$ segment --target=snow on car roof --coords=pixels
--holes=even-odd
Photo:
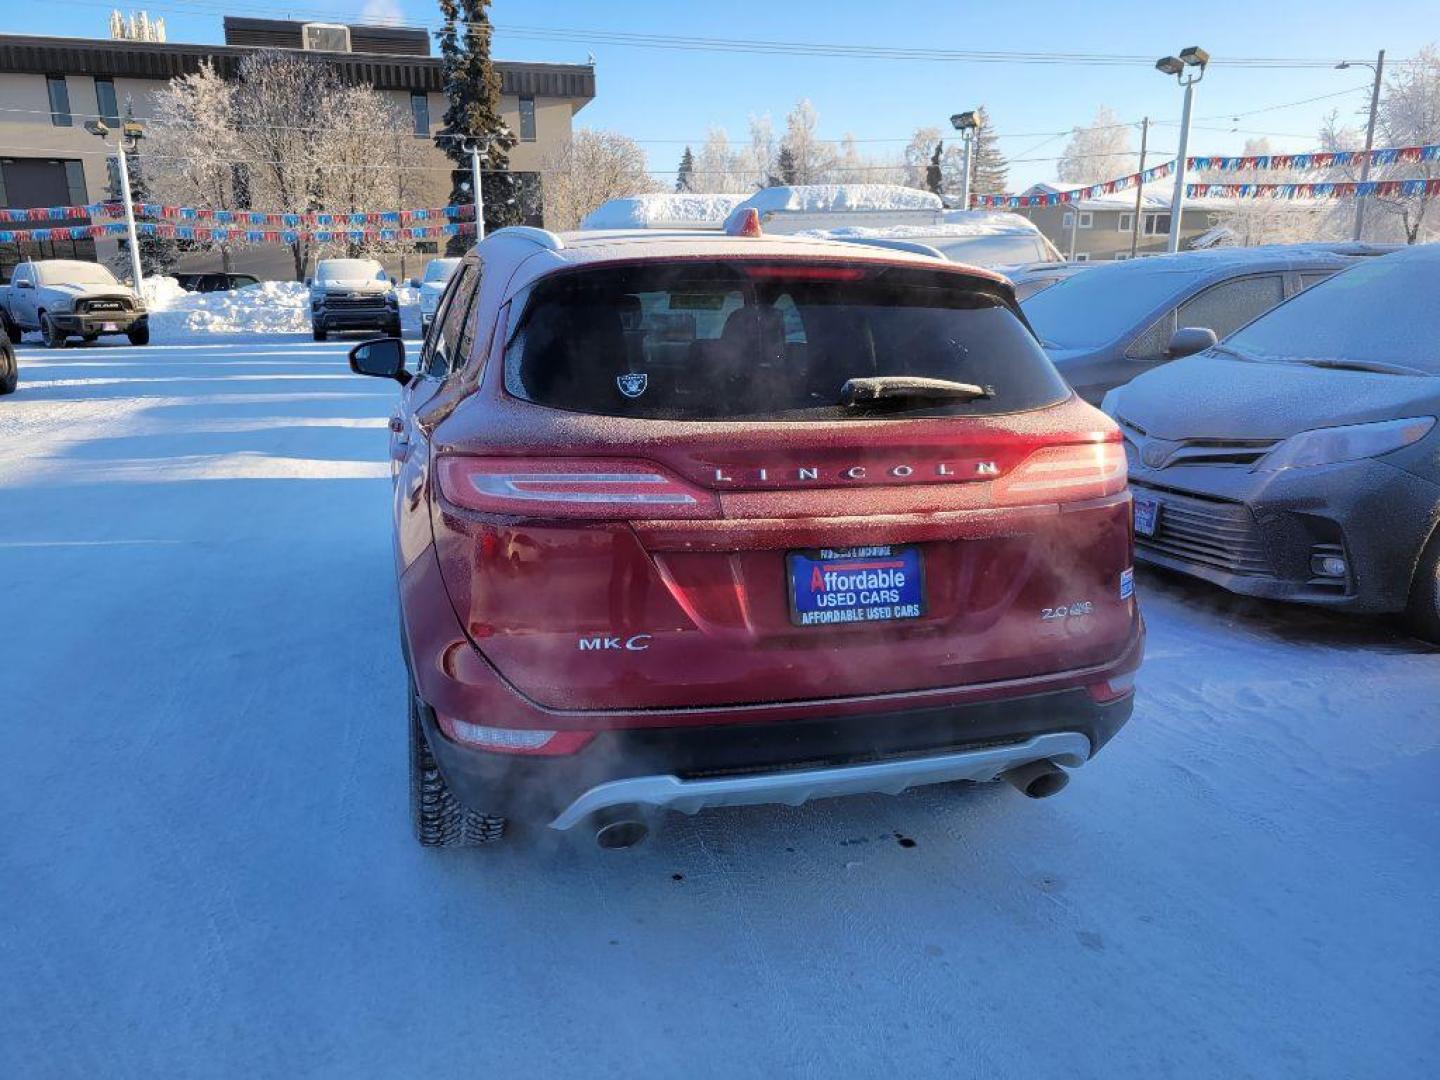
[[[979,211],[949,211],[937,224],[906,224],[886,226],[865,226],[847,225],[829,229],[814,229],[801,231],[795,235],[815,238],[832,237],[846,237],[858,239],[922,239],[930,237],[970,238],[1021,234],[1034,235],[1040,231],[1028,219],[1016,214]]]
[[[742,194],[648,193],[608,200],[586,216],[579,227],[584,230],[669,227],[720,227],[729,213],[748,197]]]
[[[698,257],[825,258],[857,262],[902,263],[930,269],[962,270],[998,282],[1006,279],[988,270],[940,263],[934,257],[899,250],[865,246],[822,238],[770,234],[758,238],[734,237],[720,231],[615,229],[611,230],[586,230],[560,234],[558,248],[537,242],[533,236],[501,229],[482,241],[487,267],[508,262],[517,268],[506,289],[511,295],[538,278],[563,267],[631,259],[677,259]]]
[[[747,208],[755,208],[763,214],[774,212],[820,213],[846,211],[943,210],[943,200],[934,193],[900,185],[862,184],[845,184],[777,186],[762,189],[738,205]]]

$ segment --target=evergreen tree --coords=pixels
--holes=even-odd
[[[675,189],[676,193],[685,193],[694,191],[694,173],[695,165],[694,156],[691,148],[687,145],[682,156],[676,180]]]
[[[926,170],[925,179],[926,189],[938,195],[942,193],[943,179],[942,158],[944,145],[943,140],[937,141]]]
[[[438,0],[444,22],[437,34],[440,45],[444,90],[449,100],[441,128],[434,137],[437,145],[454,164],[450,205],[470,205],[471,159],[465,140],[478,139],[481,143],[482,192],[487,232],[509,224],[540,224],[541,204],[539,177],[532,173],[511,173],[508,169],[508,153],[518,141],[499,113],[501,78],[491,60],[492,27],[488,11],[490,0]],[[456,237],[448,247],[452,252],[467,247],[469,242]]]
[[[973,157],[972,191],[977,194],[1001,194],[1007,192],[1008,174],[1008,162],[998,146],[998,135],[991,126],[986,109],[982,106],[978,111],[981,125],[976,131],[972,149]]]
[[[179,262],[179,246],[175,240],[141,233],[137,237],[141,269],[144,277],[169,274]],[[137,204],[151,201],[146,168],[139,154],[137,140],[127,140],[129,146],[124,150],[132,201]],[[112,202],[123,203],[123,193],[117,164],[112,157],[108,162],[109,170],[107,198]],[[114,263],[129,277],[129,240],[123,239]],[[127,100],[125,122],[133,121],[133,105]]]
[[[797,183],[797,168],[794,155],[790,147],[782,145],[777,158],[776,167],[782,185],[793,185]]]

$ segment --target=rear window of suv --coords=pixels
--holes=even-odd
[[[698,260],[568,271],[543,279],[533,289],[505,354],[505,385],[509,393],[525,400],[565,410],[619,417],[697,420],[829,420],[883,416],[982,415],[1035,409],[1066,399],[1069,390],[1027,328],[984,281],[957,272],[868,264],[809,264]],[[840,406],[841,390],[848,378],[916,376],[979,384],[993,396],[965,402],[908,401],[861,413]]]

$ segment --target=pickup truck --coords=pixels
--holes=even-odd
[[[14,268],[9,285],[0,287],[0,317],[9,336],[16,341],[24,331],[38,331],[48,348],[62,348],[73,335],[89,343],[103,334],[125,334],[132,345],[146,345],[149,340],[148,313],[142,300],[128,287],[118,282],[108,269],[100,264],[74,260],[44,260],[21,263]]]
[[[312,335],[315,341],[325,341],[330,332],[368,330],[394,337],[401,336],[401,323],[395,284],[378,261],[369,259],[336,258],[320,260],[313,276],[307,283],[310,289]]]

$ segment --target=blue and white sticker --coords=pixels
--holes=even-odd
[[[1134,573],[1133,568],[1128,568],[1123,570],[1120,576],[1119,589],[1119,595],[1122,600],[1128,599],[1133,595],[1134,589]]]

